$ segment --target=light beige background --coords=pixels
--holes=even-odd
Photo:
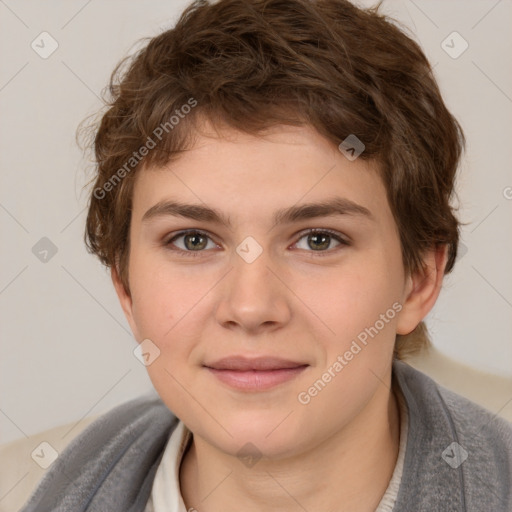
[[[99,97],[113,68],[140,37],[155,35],[172,25],[188,0],[125,1],[117,0],[57,1],[0,0],[0,40],[2,52],[0,71],[0,229],[2,233],[0,279],[1,337],[0,378],[0,444],[59,425],[99,414],[124,401],[153,389],[144,367],[132,354],[136,345],[119,306],[108,275],[82,244],[87,194],[82,192],[87,163],[75,143],[75,130],[81,119],[101,108]],[[463,125],[469,142],[459,182],[462,221],[469,223],[463,230],[463,242],[467,250],[446,282],[441,298],[428,320],[436,346],[444,353],[474,367],[512,377],[512,289],[511,246],[512,220],[511,125],[512,105],[511,36],[512,1],[457,1],[385,0],[384,10],[407,25],[431,59],[447,104]],[[45,60],[30,47],[43,30],[49,32],[60,47]],[[441,43],[455,30],[470,44],[458,59],[450,58]],[[31,250],[42,237],[48,237],[59,250],[47,263],[41,262]]]

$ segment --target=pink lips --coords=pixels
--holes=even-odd
[[[237,389],[247,391],[261,391],[266,390],[292,379],[306,369],[309,365],[305,363],[298,362],[272,357],[247,358],[238,356],[232,356],[210,363],[204,365],[211,373],[221,381],[230,386]]]

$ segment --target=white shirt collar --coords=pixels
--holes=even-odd
[[[186,427],[181,420],[171,434],[155,476],[152,488],[151,495],[144,512],[187,512],[180,490],[179,475],[179,469],[184,452],[192,438],[192,434]]]

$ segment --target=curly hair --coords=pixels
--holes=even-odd
[[[94,130],[95,173],[90,197],[85,236],[86,247],[108,267],[115,266],[125,288],[129,294],[128,258],[133,186],[135,177],[145,167],[167,164],[189,148],[203,118],[215,126],[225,125],[255,136],[273,125],[309,125],[337,146],[352,133],[366,145],[360,158],[376,161],[400,237],[404,270],[412,273],[422,268],[425,251],[439,245],[448,245],[447,274],[456,260],[460,226],[452,202],[457,168],[465,142],[463,132],[444,103],[430,65],[420,46],[391,20],[379,12],[379,6],[364,10],[345,0],[220,0],[214,3],[204,0],[197,0],[187,7],[173,28],[149,39],[140,50],[121,60],[112,73],[107,91],[106,109]],[[397,337],[394,356],[400,359],[429,345],[428,331],[422,321],[411,334]]]

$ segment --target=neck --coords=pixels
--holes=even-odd
[[[202,439],[194,435],[190,448],[183,457],[180,472],[181,491],[187,510],[196,510],[200,512],[229,512],[243,510],[249,512],[279,510],[285,512],[297,511],[298,507],[307,510],[321,510],[343,512],[374,512],[387,488],[395,466],[399,450],[400,418],[398,404],[394,393],[382,385],[370,402],[343,430],[324,440],[308,451],[286,459],[274,460],[262,459],[251,468],[245,467],[237,457],[221,452]]]

